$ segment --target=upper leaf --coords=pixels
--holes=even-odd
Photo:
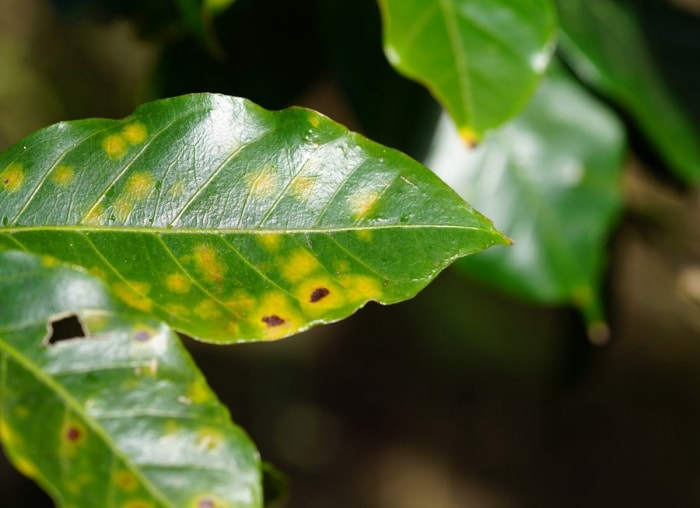
[[[453,117],[463,139],[469,144],[477,142],[487,130],[498,126],[517,114],[531,95],[549,60],[556,28],[554,10],[550,0],[437,0],[429,3],[424,0],[379,0],[383,12],[385,47],[386,56],[396,68],[408,76],[425,84]]]
[[[454,259],[506,241],[498,231],[426,168],[401,153],[380,146],[311,111],[297,108],[271,113],[243,99],[205,94],[162,100],[144,106],[122,121],[95,119],[58,124],[33,134],[0,155],[0,247],[48,254],[99,275],[130,306],[153,313],[186,333],[218,342],[284,337],[316,323],[342,319],[369,300],[391,303],[411,297]]]
[[[257,451],[243,431],[231,423],[228,411],[215,397],[175,334],[163,323],[122,305],[94,276],[62,265],[54,259],[13,251],[0,252],[0,437],[9,456],[20,471],[39,482],[63,508],[262,508],[261,470]],[[85,337],[50,343],[48,329],[56,319],[75,314],[84,328]]]

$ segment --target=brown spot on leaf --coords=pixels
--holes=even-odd
[[[329,295],[330,293],[329,289],[328,289],[324,287],[320,287],[313,290],[310,296],[310,300],[308,300],[312,303],[315,303],[321,300]]]
[[[268,315],[270,316],[266,316],[262,317],[262,321],[269,327],[274,327],[282,325],[285,323],[285,320],[279,316],[275,315]]]
[[[73,442],[79,441],[82,435],[82,431],[79,428],[71,426],[67,429],[65,434],[68,441]]]

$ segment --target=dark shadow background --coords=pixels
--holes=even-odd
[[[643,148],[631,155],[625,177],[626,213],[611,243],[607,298],[613,341],[602,349],[589,345],[579,316],[572,309],[543,309],[493,293],[449,269],[412,301],[390,307],[371,305],[345,321],[275,343],[214,347],[184,339],[213,387],[260,448],[262,456],[287,474],[290,484],[288,499],[275,506],[289,508],[423,508],[700,507],[700,305],[677,290],[681,282],[700,265],[700,193],[666,182],[655,158],[650,165]],[[94,116],[122,117],[146,99],[195,91],[213,91],[245,96],[271,109],[296,104],[311,106],[374,139],[419,157],[425,152],[438,108],[422,88],[401,78],[386,63],[381,51],[378,13],[373,0],[241,0],[216,20],[215,32],[221,52],[214,54],[197,38],[186,33],[168,2],[153,2],[153,10],[141,9],[150,2],[0,0],[0,149],[38,128],[60,120]],[[39,508],[53,506],[46,496],[2,459],[0,466],[0,506]],[[681,95],[690,97],[682,79],[672,75]],[[673,24],[667,30],[683,41]]]

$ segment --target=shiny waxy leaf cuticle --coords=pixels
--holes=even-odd
[[[153,314],[183,332],[209,341],[224,342],[282,338],[317,324],[341,319],[371,300],[391,304],[411,297],[454,259],[506,241],[494,227],[423,166],[404,155],[374,143],[312,111],[296,108],[271,113],[245,100],[202,93],[145,104],[126,120],[86,120],[59,124],[35,133],[0,155],[4,180],[0,181],[0,248],[31,251],[77,265],[106,281],[116,295],[133,308]]]
[[[440,0],[433,2],[418,0],[379,0],[383,18],[385,54],[395,68],[407,76],[424,84],[450,114],[455,122],[462,138],[469,145],[475,145],[488,130],[497,127],[518,113],[527,102],[546,67],[553,49],[556,26],[554,8],[550,0],[528,0],[524,2],[510,2],[486,0]]]
[[[261,508],[262,501],[259,457],[252,443],[239,428],[231,424],[228,412],[218,401],[173,332],[166,325],[123,305],[94,277],[49,258],[15,251],[0,252],[0,438],[9,457],[21,472],[39,482],[61,506],[149,507],[216,506],[235,508]],[[67,314],[79,316],[87,336],[49,344],[47,340],[47,324]]]

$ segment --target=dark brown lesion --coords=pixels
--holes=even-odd
[[[266,316],[262,317],[262,321],[269,327],[274,327],[282,325],[286,322],[284,319],[277,315],[268,315],[270,316]]]
[[[66,430],[65,435],[67,440],[71,442],[75,442],[79,440],[82,436],[82,432],[79,428],[72,426]]]
[[[325,298],[330,294],[330,290],[324,287],[320,287],[313,290],[310,296],[310,301],[311,303],[315,303]]]

